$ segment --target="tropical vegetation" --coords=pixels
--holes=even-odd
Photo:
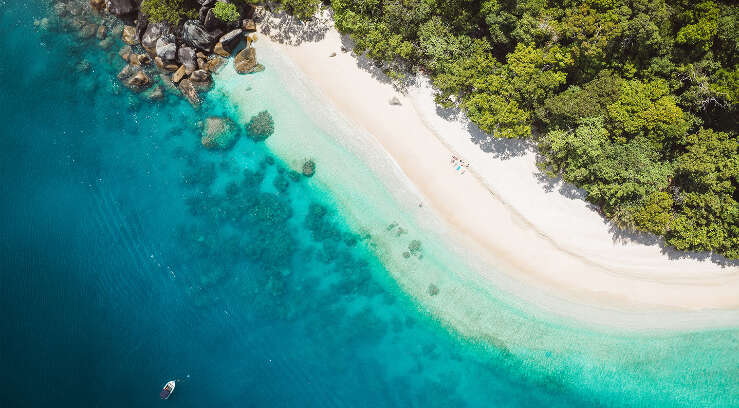
[[[233,22],[238,20],[240,16],[236,6],[233,3],[217,2],[213,9],[214,15],[219,19],[226,22]]]
[[[168,22],[175,25],[179,23],[180,20],[187,18],[197,18],[197,9],[189,8],[185,6],[185,0],[143,0],[141,3],[141,10],[147,17],[149,21],[158,22]]]

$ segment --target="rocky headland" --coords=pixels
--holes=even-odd
[[[213,0],[184,0],[193,13],[175,24],[165,20],[153,19],[142,10],[141,0],[56,0],[52,2],[54,22],[67,31],[77,32],[81,40],[95,42],[99,47],[112,52],[117,49],[117,55],[125,64],[117,76],[122,85],[152,101],[162,100],[167,92],[181,95],[197,108],[203,102],[203,94],[213,88],[212,74],[218,71],[232,56],[236,71],[245,74],[261,71],[265,68],[256,61],[256,51],[250,46],[256,38],[256,18],[260,9],[243,1]],[[239,15],[231,21],[220,20],[213,11],[219,2],[232,4]],[[48,30],[50,25],[49,17],[34,22],[39,29]]]

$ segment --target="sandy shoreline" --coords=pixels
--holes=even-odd
[[[351,123],[368,131],[390,156],[416,188],[425,206],[432,209],[459,237],[462,242],[466,241],[496,263],[505,265],[505,272],[515,279],[579,304],[628,310],[713,310],[733,311],[739,308],[739,266],[727,266],[694,257],[671,259],[656,243],[644,244],[628,239],[617,239],[607,223],[580,198],[573,197],[567,186],[547,184],[538,179],[534,152],[514,142],[492,147],[493,153],[487,153],[471,140],[479,135],[471,133],[463,121],[448,121],[437,114],[430,88],[424,85],[412,87],[406,95],[402,95],[364,69],[357,58],[341,50],[341,36],[332,28],[317,41],[304,41],[298,46],[272,41],[262,34],[260,46],[278,47]],[[453,153],[472,163],[466,175],[458,173],[449,162]],[[396,95],[403,105],[395,106],[387,102]],[[511,157],[501,158],[501,151],[508,151]]]

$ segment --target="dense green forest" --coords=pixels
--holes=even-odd
[[[651,232],[663,236],[668,244],[682,250],[708,250],[739,260],[739,157],[736,119],[739,94],[739,6],[730,1],[642,0],[330,0],[337,28],[353,38],[357,50],[382,63],[391,79],[402,80],[406,73],[419,69],[429,75],[437,89],[437,102],[446,107],[459,106],[479,128],[500,138],[532,138],[539,148],[542,169],[586,190],[588,199],[620,227]],[[281,0],[280,6],[302,18],[310,18],[322,2],[318,0]]]

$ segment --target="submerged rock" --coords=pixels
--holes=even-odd
[[[106,50],[110,49],[113,45],[114,42],[112,38],[108,37],[106,38],[98,43],[98,44],[102,49]]]
[[[193,107],[197,108],[200,106],[201,102],[199,95],[197,91],[189,79],[185,79],[180,82],[178,88],[182,94],[186,97]]]
[[[56,15],[60,17],[65,17],[68,13],[68,11],[65,3],[56,3],[53,8]]]
[[[127,87],[134,91],[139,92],[151,86],[152,82],[151,78],[143,71],[139,71],[138,73],[131,78],[126,82]]]
[[[117,78],[122,81],[123,81],[130,78],[136,74],[139,70],[139,69],[130,65],[126,65],[117,75]]]
[[[234,60],[234,65],[237,72],[241,74],[246,74],[254,72],[257,67],[256,52],[254,48],[249,47],[244,49],[237,54]]]
[[[129,57],[132,52],[132,48],[128,45],[127,45],[123,47],[118,51],[118,55],[125,61],[128,61]]]
[[[210,91],[213,87],[213,83],[211,80],[205,81],[192,81],[191,79],[191,83],[198,93],[204,93]]]
[[[420,253],[421,249],[421,241],[417,240],[413,240],[409,243],[408,247],[409,251],[411,254],[416,255]]]
[[[160,83],[161,83],[164,90],[171,94],[177,94],[179,93],[177,88],[175,84],[173,84],[168,75],[160,72],[159,77]]]
[[[203,125],[201,141],[203,146],[210,149],[225,150],[231,148],[236,142],[240,133],[237,124],[227,117],[207,117]]]
[[[427,287],[427,292],[429,295],[430,296],[436,296],[439,292],[440,291],[438,287],[437,286],[433,284],[429,284],[428,289]]]
[[[171,78],[171,81],[176,84],[177,84],[184,78],[186,73],[186,69],[184,65],[183,65],[178,68],[178,70],[174,72]]]
[[[145,94],[145,96],[148,100],[153,101],[158,101],[164,99],[164,93],[162,89],[162,87],[157,85]]]
[[[303,164],[302,169],[302,174],[307,177],[311,177],[313,176],[315,172],[316,166],[315,162],[311,159],[309,159]]]
[[[249,137],[256,141],[261,141],[265,140],[274,133],[274,121],[270,113],[265,110],[252,117],[248,125],[248,129]]]
[[[121,36],[123,42],[129,45],[136,45],[138,42],[136,35],[136,27],[127,25],[123,28],[122,34],[122,38]]]
[[[215,55],[217,56],[211,56],[208,60],[204,61],[202,65],[202,69],[209,71],[214,73],[219,71],[221,67],[225,64],[226,60],[225,58]]]
[[[86,73],[91,71],[92,67],[91,63],[87,60],[83,59],[75,66],[75,71],[81,73]]]
[[[228,57],[232,54],[231,53],[225,50],[221,42],[218,42],[214,47],[214,53],[224,57]]]
[[[105,25],[100,24],[102,25],[99,25],[96,31],[96,38],[99,40],[104,40],[107,36],[107,30],[105,26]]]
[[[191,74],[190,79],[195,89],[200,93],[209,91],[213,87],[213,83],[211,78],[210,73],[204,70],[196,70]]]
[[[193,81],[201,82],[205,82],[210,81],[211,78],[210,73],[204,70],[195,70],[191,75],[190,79]]]
[[[49,27],[49,19],[46,17],[43,18],[34,20],[34,26],[41,31],[48,31]]]
[[[98,27],[97,25],[93,23],[88,23],[90,24],[85,24],[82,28],[79,33],[80,38],[85,39],[89,39],[96,35]]]

